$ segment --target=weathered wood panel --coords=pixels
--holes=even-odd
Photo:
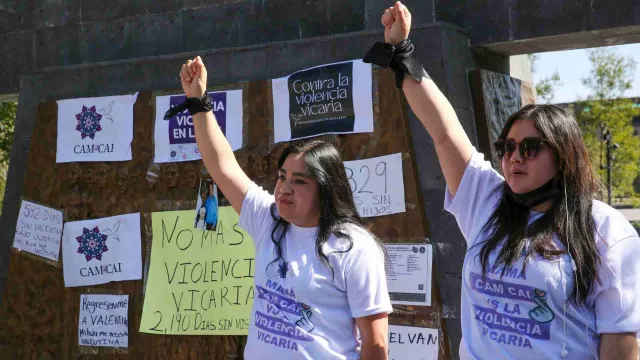
[[[119,282],[88,287],[65,288],[61,268],[14,251],[11,260],[5,300],[0,309],[0,358],[49,359],[101,358],[164,359],[241,359],[245,338],[237,336],[178,336],[154,335],[138,332],[144,297],[143,280]],[[144,92],[139,94],[134,110],[133,160],[128,162],[55,164],[57,106],[55,102],[41,104],[38,109],[36,128],[32,135],[26,180],[24,184],[24,197],[64,210],[66,222],[136,212],[142,212],[142,264],[148,263],[151,243],[149,214],[154,211],[193,209],[198,180],[204,169],[201,161],[153,165],[153,148],[154,93]],[[367,226],[386,243],[407,243],[424,241],[428,234],[408,131],[406,103],[394,85],[393,73],[373,71],[375,131],[365,134],[322,136],[326,140],[335,142],[341,150],[344,160],[354,160],[402,152],[407,213],[365,219]],[[215,89],[242,88],[244,97],[244,148],[235,152],[240,164],[250,177],[260,185],[272,190],[275,184],[277,160],[286,144],[273,144],[273,129],[271,89],[269,81],[254,81]],[[77,334],[80,294],[89,293],[121,293],[130,295],[129,316],[129,348],[125,350],[79,347]],[[396,306],[390,322],[394,324],[440,328],[440,358],[450,359],[437,288],[433,285],[432,307]]]

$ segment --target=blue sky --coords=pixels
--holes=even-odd
[[[584,49],[554,52],[539,53],[539,59],[536,66],[536,73],[534,73],[534,81],[551,75],[557,69],[563,83],[563,86],[556,89],[555,96],[552,103],[562,103],[573,102],[580,99],[585,99],[590,91],[582,85],[581,79],[589,74],[591,66]],[[616,47],[620,54],[633,57],[637,63],[633,85],[633,87],[625,93],[625,97],[640,97],[640,44],[614,46]]]

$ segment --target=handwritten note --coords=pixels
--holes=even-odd
[[[437,360],[439,349],[439,334],[438,329],[405,326],[389,325],[389,360]]]
[[[152,225],[153,237],[151,251],[151,258],[140,327],[140,332],[160,334],[193,335],[247,335],[250,313],[254,297],[255,250],[252,238],[238,226],[239,215],[230,207],[220,207],[218,213],[218,222],[214,232],[193,227],[193,211],[160,212],[152,214]]]
[[[403,176],[401,153],[389,155],[374,158],[344,162],[346,172],[357,209],[361,217],[372,217],[404,212],[406,211],[405,202]]]
[[[79,331],[78,333],[79,345],[88,346],[123,347],[128,347],[128,295],[86,295],[82,294],[80,302]]]
[[[14,247],[21,250],[38,255],[51,260],[58,261],[59,257],[61,238],[63,226],[63,216],[62,212],[37,204],[23,200],[21,206],[14,239]]]

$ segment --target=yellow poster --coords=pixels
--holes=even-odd
[[[248,335],[249,318],[254,296],[255,249],[253,241],[247,233],[238,226],[239,215],[230,207],[220,207],[215,230],[205,231],[194,227],[194,211],[157,212],[152,214],[152,227],[153,235],[150,264],[146,286],[143,312],[139,332],[162,334],[187,335]]]

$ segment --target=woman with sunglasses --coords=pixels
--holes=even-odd
[[[446,182],[445,209],[455,216],[468,245],[463,266],[461,310],[462,339],[459,354],[462,359],[589,359],[637,359],[636,334],[640,329],[640,239],[627,220],[617,211],[593,198],[599,187],[576,121],[564,109],[551,105],[528,105],[509,117],[494,148],[501,162],[502,174],[498,173],[472,145],[456,116],[455,111],[413,55],[413,46],[408,39],[411,21],[410,12],[399,2],[382,15],[385,43],[378,43],[365,55],[365,60],[393,70],[410,106],[432,137]]]

